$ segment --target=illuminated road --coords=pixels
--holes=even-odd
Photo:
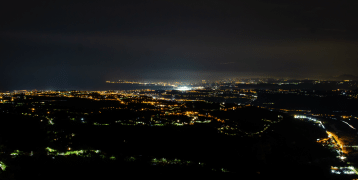
[[[326,131],[328,135],[328,137],[333,139],[332,143],[333,142],[335,142],[341,150],[343,154],[347,154],[347,153],[344,149],[344,147],[343,149],[344,145],[342,141],[338,138],[338,136],[333,133],[329,131]]]

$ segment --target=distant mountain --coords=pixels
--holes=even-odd
[[[358,80],[358,76],[353,75],[349,74],[343,74],[343,75],[332,77],[334,80]]]

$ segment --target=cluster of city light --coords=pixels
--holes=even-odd
[[[4,172],[6,168],[7,166],[3,163],[5,162],[0,161],[0,167]]]
[[[131,81],[123,80],[119,80],[117,81],[106,81],[106,83],[115,83],[130,84],[147,85],[152,85],[169,86],[176,87],[182,85],[194,85],[198,83],[192,83],[176,82],[143,82]]]
[[[175,160],[163,158],[154,158],[151,160],[152,164],[153,165],[157,165],[157,163],[166,164],[197,164],[204,167],[205,163],[199,162],[187,161],[179,159],[175,159],[177,158],[173,159]],[[225,169],[223,168],[219,169],[223,172],[229,172]],[[135,159],[134,157],[130,157],[130,158],[133,162]],[[215,171],[217,170],[213,169],[211,169]]]
[[[224,131],[221,131],[225,129],[226,130],[237,130],[242,133],[246,133],[245,134],[250,136],[255,135],[257,135],[264,132],[265,131],[269,128],[270,124],[266,124],[263,126],[265,126],[263,130],[255,132],[246,132],[238,128],[234,128],[227,125],[220,128],[218,128],[219,132],[224,133]],[[282,115],[278,115],[278,119],[277,121],[273,121],[265,119],[260,119],[263,121],[271,123],[276,123],[280,122],[283,118]],[[236,135],[236,133],[231,134],[227,133],[224,134],[229,135]]]
[[[358,174],[354,167],[353,166],[349,166],[347,167],[331,167],[331,173],[336,174]]]
[[[155,166],[157,162],[158,163],[175,164],[180,163],[180,164],[184,163],[191,164],[194,163],[190,161],[186,161],[178,159],[170,160],[165,158],[161,158],[157,159],[158,158],[154,158],[151,160]],[[71,148],[68,148],[69,151],[59,153],[58,150],[53,149],[49,147],[46,147],[46,149],[49,153],[53,153],[56,155],[70,155],[74,154],[79,155],[84,155],[82,154],[88,150],[74,150],[70,151]],[[7,166],[1,161],[0,162],[0,167],[4,172]],[[20,155],[18,154],[22,151],[16,150],[10,155]],[[130,161],[134,161],[137,159],[134,157],[130,157],[126,159]],[[108,158],[111,160],[116,160],[116,156],[112,156]],[[98,150],[91,150],[89,151],[94,151],[95,153],[99,153],[102,151]],[[223,168],[220,169],[224,172],[227,172],[227,170]],[[198,162],[199,165],[204,165],[204,163]]]
[[[299,119],[303,119],[308,118],[304,115],[294,115],[294,118]]]
[[[322,123],[322,122],[314,118],[308,117],[304,115],[294,115],[294,118],[299,119],[305,119],[315,122],[319,123],[319,126],[323,128],[324,130],[325,128],[325,127]]]
[[[46,147],[47,152],[48,150],[48,156],[50,152],[51,153],[54,153],[54,155],[71,155],[73,154],[80,155],[86,152],[88,150],[71,150],[70,146],[69,148],[68,146],[68,151],[64,152],[57,152],[59,151],[48,147]],[[102,151],[98,150],[89,150],[95,152],[95,153],[99,153]]]
[[[176,90],[184,91],[191,90],[191,88],[186,86],[181,86],[183,87],[178,87],[174,90]]]
[[[23,153],[23,152],[18,150],[14,150],[14,152],[13,152],[9,155],[16,156]]]
[[[338,154],[345,153],[343,149],[343,144],[341,140],[339,140],[339,138],[333,133],[329,131],[326,131],[328,135],[328,137],[333,139],[337,144],[340,148],[342,150],[336,150]]]

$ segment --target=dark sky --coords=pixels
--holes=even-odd
[[[218,0],[122,1],[63,1],[3,1],[0,8],[0,60],[0,90],[29,89],[78,89],[99,86],[107,80],[125,79],[130,80],[195,80],[245,76],[271,77],[275,76],[304,78],[309,77],[326,77],[344,74],[358,75],[358,24],[357,17],[358,1],[307,1],[303,0],[290,2],[286,0],[264,1],[253,0],[235,1]]]

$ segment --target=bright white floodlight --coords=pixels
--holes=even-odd
[[[190,90],[192,89],[186,86],[182,86],[184,87],[179,87],[175,90],[188,91],[186,90]]]

